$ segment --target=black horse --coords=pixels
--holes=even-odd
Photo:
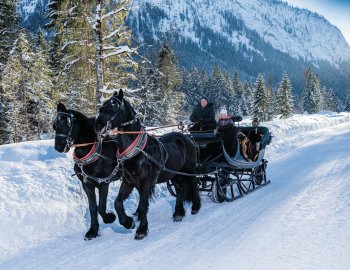
[[[94,126],[95,118],[88,118],[79,112],[72,110],[67,110],[63,104],[59,103],[57,106],[57,115],[54,123],[55,137],[55,149],[59,152],[68,152],[70,148],[73,144],[87,144],[75,148],[74,155],[75,165],[74,170],[79,179],[82,183],[83,188],[88,198],[89,204],[89,208],[91,219],[91,227],[85,235],[85,241],[99,236],[99,226],[97,213],[99,213],[105,223],[113,223],[116,218],[115,214],[106,212],[106,203],[108,192],[109,183],[119,179],[116,154],[118,149],[118,145],[115,141],[105,142],[97,142],[97,136],[94,130]],[[99,203],[97,208],[95,188],[99,189]]]
[[[173,217],[173,221],[181,221],[185,214],[184,205],[184,201],[192,201],[192,209],[191,213],[195,214],[199,211],[201,204],[199,193],[194,176],[185,174],[193,174],[195,171],[197,158],[195,146],[192,141],[183,134],[174,132],[163,136],[158,140],[145,132],[137,117],[136,113],[129,103],[123,97],[123,92],[121,89],[118,94],[117,91],[109,100],[105,101],[99,112],[95,124],[96,133],[103,134],[109,129],[118,128],[118,139],[120,150],[118,158],[123,165],[123,181],[118,195],[115,201],[115,206],[119,219],[120,224],[127,228],[133,228],[135,225],[133,219],[125,214],[123,203],[128,197],[134,187],[138,190],[140,197],[140,201],[136,213],[140,221],[140,224],[136,232],[135,239],[139,240],[147,236],[148,230],[147,214],[149,206],[149,201],[152,196],[153,190],[156,183],[162,183],[171,179],[175,186],[177,196],[175,210]],[[175,174],[174,171],[182,172],[182,174]]]

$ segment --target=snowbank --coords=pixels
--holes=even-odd
[[[74,172],[71,154],[59,154],[53,148],[53,140],[46,141],[30,142],[0,146],[0,229],[1,233],[0,244],[0,262],[10,258],[24,251],[54,239],[61,239],[70,235],[78,236],[82,239],[89,222],[89,218],[86,198],[79,181],[70,175]],[[288,151],[300,144],[305,143],[309,138],[318,136],[324,129],[342,124],[350,124],[350,113],[332,113],[324,112],[316,115],[295,115],[287,119],[279,119],[266,123],[275,137],[272,144],[268,148],[268,156],[285,151]],[[108,201],[108,208],[113,210],[113,201],[119,188],[119,183],[113,183]],[[133,193],[131,199],[126,202],[126,208],[129,213],[133,211],[138,200],[137,194]],[[158,187],[156,198],[168,196],[165,185]]]

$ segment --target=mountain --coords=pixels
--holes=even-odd
[[[284,71],[288,73],[292,81],[295,93],[300,93],[304,85],[304,71],[311,66],[320,77],[323,84],[334,89],[340,97],[344,97],[348,86],[348,79],[350,72],[350,48],[339,29],[327,21],[324,17],[305,9],[300,9],[276,0],[222,0],[218,1],[204,0],[134,0],[128,21],[137,41],[144,44],[140,51],[147,55],[154,55],[163,40],[168,39],[174,49],[180,65],[188,69],[195,65],[199,68],[203,68],[210,72],[214,64],[218,63],[231,74],[236,69],[243,79],[254,80],[258,73],[264,73],[268,84],[275,87]],[[21,0],[19,9],[22,16],[24,25],[32,27],[42,18],[43,7],[48,0]]]
[[[28,29],[33,32],[36,32],[39,26],[43,27],[45,20],[45,10],[46,6],[50,0],[18,0],[19,3],[18,8],[18,12],[21,17],[21,24]]]

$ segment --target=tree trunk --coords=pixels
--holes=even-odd
[[[97,78],[96,85],[96,105],[102,104],[101,103],[102,94],[101,90],[102,90],[104,85],[103,78],[103,61],[102,57],[103,51],[103,35],[102,14],[102,10],[103,0],[97,0],[96,21],[95,27],[96,39],[96,74]]]

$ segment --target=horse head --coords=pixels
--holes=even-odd
[[[132,122],[136,119],[136,113],[128,102],[124,98],[124,94],[122,90],[119,90],[119,92],[115,92],[111,98],[105,101],[100,109],[95,121],[95,132],[102,135],[108,131],[108,130],[121,127]]]
[[[63,152],[65,153],[69,151],[74,142],[78,135],[79,131],[79,126],[77,123],[75,116],[71,110],[66,109],[65,105],[58,103],[57,108],[57,113],[53,124],[53,128],[55,131],[55,149],[59,152]]]

